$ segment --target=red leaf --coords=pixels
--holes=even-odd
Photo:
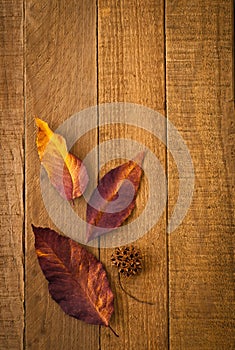
[[[114,310],[113,301],[114,297],[109,285],[106,273],[100,261],[98,261],[94,255],[90,253],[78,243],[66,237],[60,235],[56,232],[48,228],[35,227],[32,225],[33,231],[35,235],[35,247],[39,262],[42,270],[49,283],[49,291],[52,297],[61,307],[65,313],[87,323],[99,325],[104,325],[110,328],[109,323],[110,318]]]
[[[135,207],[137,193],[143,171],[141,167],[145,154],[144,152],[141,152],[133,159],[109,171],[99,182],[98,186],[94,191],[87,205],[86,219],[88,224],[87,229],[87,242],[88,242],[95,238],[120,226],[127,218],[131,213]]]

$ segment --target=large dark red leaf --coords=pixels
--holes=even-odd
[[[87,205],[86,219],[88,224],[87,227],[87,242],[91,241],[91,240],[120,226],[127,218],[131,213],[135,207],[137,193],[143,171],[141,167],[145,154],[144,152],[141,152],[133,159],[109,171],[99,182],[98,186],[94,191]]]
[[[114,310],[113,301],[114,297],[109,285],[106,273],[100,261],[97,260],[96,257],[75,241],[63,236],[48,228],[35,227],[32,225],[35,236],[35,247],[39,262],[42,270],[49,283],[49,291],[52,297],[61,307],[65,313],[87,323],[99,325],[104,325],[109,327],[109,320]]]

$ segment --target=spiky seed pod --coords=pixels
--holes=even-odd
[[[142,267],[142,255],[139,249],[138,250],[135,246],[131,245],[132,246],[128,246],[117,248],[116,248],[111,257],[111,259],[112,265],[117,266],[120,273],[126,276],[130,276],[135,275],[141,271]]]

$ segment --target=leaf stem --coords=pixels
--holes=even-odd
[[[138,302],[145,304],[151,305],[155,305],[157,303],[153,302],[150,302],[141,300],[136,297],[124,289],[123,285],[122,285],[120,273],[119,271],[118,274],[119,284],[123,292],[129,296],[133,299],[137,301]]]
[[[120,337],[119,336],[109,324],[108,327],[113,333],[116,337]]]

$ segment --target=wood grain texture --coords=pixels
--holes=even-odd
[[[99,103],[112,102],[130,102],[144,105],[164,113],[165,94],[164,89],[165,84],[164,75],[164,11],[163,1],[127,1],[99,0],[98,5],[98,89]],[[111,325],[120,336],[117,340],[111,333],[101,329],[101,349],[140,349],[167,349],[168,336],[167,319],[167,267],[166,244],[166,218],[164,214],[154,228],[135,243],[145,256],[144,269],[141,275],[129,279],[121,277],[121,285],[127,292],[126,294],[119,284],[117,271],[111,265],[111,256],[113,249],[101,249],[100,254],[101,260],[105,263],[110,276],[112,287],[115,293],[115,312]],[[147,145],[158,157],[165,167],[165,147],[149,133],[136,127],[128,127],[123,124],[111,126],[101,126],[99,130],[99,143],[116,138],[129,138]],[[137,200],[137,208],[143,207],[148,195],[148,187],[143,178]],[[111,158],[118,158],[119,149],[112,148],[112,155],[106,150],[99,153],[99,159],[101,164]],[[121,163],[120,158],[107,163],[101,170],[101,176],[113,167]],[[112,113],[112,108],[110,113],[100,115],[100,124],[110,120]],[[142,303],[130,297],[127,293],[131,294],[138,299],[147,302]],[[132,220],[139,214],[138,210],[131,216]],[[123,115],[119,122],[124,122],[127,115]],[[154,305],[146,304],[151,301]],[[127,233],[129,229],[127,225]]]
[[[24,218],[23,211],[23,183],[24,161],[24,148],[23,150],[24,131],[23,60],[23,1],[16,2],[7,0],[1,2],[0,11],[0,129],[1,145],[0,182],[1,189],[0,196],[1,235],[0,236],[0,266],[1,270],[0,283],[0,349],[10,349],[14,350],[23,349],[23,339],[24,317],[23,307],[24,295],[23,266],[23,222]]]
[[[77,349],[98,349],[99,339],[99,327],[88,325],[64,314],[60,308],[51,298],[48,291],[47,283],[40,269],[34,248],[34,239],[31,224],[58,229],[50,218],[44,206],[40,189],[40,164],[36,147],[36,129],[33,117],[37,116],[48,122],[53,131],[63,122],[73,114],[96,103],[96,12],[95,1],[40,1],[28,0],[26,4],[26,70],[27,76],[26,93],[27,131],[27,178],[27,229],[26,264],[26,349]],[[95,134],[77,142],[73,150],[77,156],[83,159],[97,139]],[[84,202],[82,207],[85,211]],[[60,213],[62,218],[64,213]]]
[[[234,65],[233,0],[227,0],[187,0],[134,0],[24,1],[3,0],[0,9],[0,86],[1,180],[0,295],[0,349],[33,349],[97,350],[118,349],[227,350],[235,348],[234,248],[235,206],[235,152]],[[144,255],[143,272],[135,278],[121,277],[121,286],[117,271],[110,260],[113,249],[88,248],[104,262],[115,296],[115,311],[110,324],[121,337],[117,338],[107,329],[85,324],[64,314],[49,295],[46,281],[39,267],[34,249],[34,241],[31,224],[46,226],[58,230],[45,209],[40,190],[40,165],[35,144],[36,130],[33,117],[38,116],[47,121],[53,130],[74,113],[98,103],[121,101],[144,105],[167,116],[180,132],[190,150],[195,170],[195,184],[193,201],[183,222],[168,238],[166,234],[166,223],[177,200],[179,185],[177,167],[171,155],[157,138],[144,130],[124,125],[103,126],[83,136],[72,149],[82,160],[97,143],[116,138],[129,138],[145,145],[152,150],[168,174],[169,197],[168,206],[153,229],[135,243]],[[137,199],[137,207],[128,222],[140,215],[148,198],[148,180],[144,175]],[[105,151],[98,154],[99,163],[108,161],[101,169],[100,176],[124,160],[118,157],[118,149],[113,149],[113,161]],[[85,217],[85,200],[76,201],[75,208]],[[26,187],[25,200],[26,239],[24,243],[24,183]],[[108,119],[106,114],[98,116],[100,124]],[[24,56],[26,68],[26,85],[24,90]],[[26,156],[26,172],[24,180],[24,151]],[[25,19],[25,44],[23,36],[23,20]],[[98,162],[94,161],[93,167],[98,169]],[[24,145],[24,127],[26,132],[26,140]],[[25,276],[22,268],[25,260]]]
[[[195,171],[195,186],[193,202],[183,223],[170,237],[169,253],[170,273],[170,349],[234,349],[235,344],[234,295],[234,205],[231,182],[232,156],[228,156],[234,131],[229,121],[230,117],[225,113],[228,101],[233,97],[232,84],[232,1],[182,1],[166,1],[166,68],[167,108],[169,120],[173,122],[185,140],[191,153]],[[179,180],[172,161],[169,165],[169,212],[177,198],[175,183]]]

